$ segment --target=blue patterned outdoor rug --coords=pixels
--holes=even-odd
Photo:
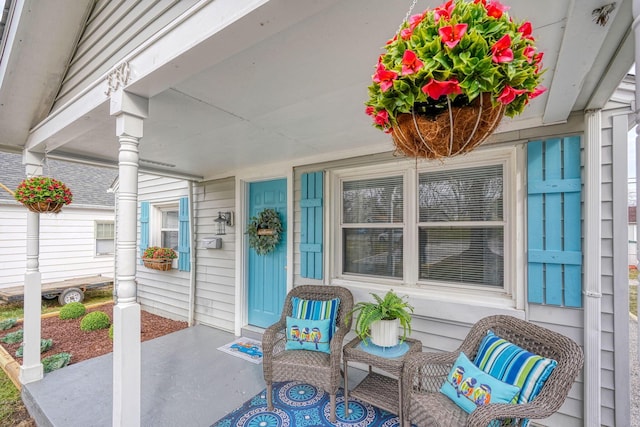
[[[328,427],[336,426],[343,427],[399,427],[399,421],[396,415],[349,397],[349,414],[345,418],[343,390],[339,389],[337,393],[336,406],[336,424],[329,423],[330,406],[329,394],[311,385],[298,382],[274,383],[273,396],[274,411],[268,411],[266,405],[266,389],[246,402],[242,406],[212,425],[211,427]]]

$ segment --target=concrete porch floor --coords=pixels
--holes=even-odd
[[[234,334],[199,325],[142,343],[141,408],[141,425],[158,427],[165,426],[209,426],[257,393],[265,387],[261,364],[255,364],[216,350],[221,346],[235,339]],[[40,427],[46,426],[67,427],[112,426],[112,353],[72,365],[45,375],[43,380],[23,386],[22,397],[30,413]]]

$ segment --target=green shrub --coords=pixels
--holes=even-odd
[[[7,334],[2,338],[0,338],[0,342],[1,341],[8,344],[12,344],[17,343],[23,341],[23,336],[24,332],[22,328],[18,330]]]
[[[41,354],[45,352],[51,348],[53,344],[53,343],[52,339],[41,339],[40,352]],[[21,344],[19,348],[16,351],[16,357],[22,358],[23,356],[23,344]]]
[[[109,327],[111,322],[107,314],[101,311],[96,311],[88,314],[83,317],[81,321],[80,326],[81,330],[86,331],[91,331],[101,329],[105,329]]]
[[[0,330],[7,330],[14,326],[17,322],[17,319],[13,318],[8,318],[10,319],[5,319],[0,321]]]
[[[64,353],[58,353],[47,357],[42,360],[42,362],[44,369],[44,373],[48,373],[54,370],[59,369],[65,366],[67,366],[70,361],[71,357],[71,353],[62,352]]]
[[[82,303],[78,302],[70,302],[72,303],[65,304],[60,310],[59,314],[59,318],[63,320],[71,319],[75,319],[81,317],[86,313],[86,308]]]
[[[111,340],[113,340],[113,329],[114,327],[112,323],[109,328],[108,335]]]

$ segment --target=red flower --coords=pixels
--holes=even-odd
[[[388,40],[386,43],[388,45],[392,43],[396,40],[397,40],[397,33],[393,38]]]
[[[454,78],[449,80],[443,81],[438,81],[434,79],[430,80],[427,84],[422,87],[422,91],[430,97],[437,100],[442,96],[450,94],[459,94],[462,92],[457,79]]]
[[[375,113],[375,108],[372,106],[367,106],[365,110],[365,113],[370,116],[373,116]]]
[[[528,46],[524,48],[523,54],[529,63],[532,63],[535,53],[535,48],[531,47],[532,46]]]
[[[441,38],[443,42],[446,46],[450,48],[454,48],[459,42],[462,37],[466,32],[468,25],[466,24],[457,24],[453,26],[447,26],[441,27],[438,31]]]
[[[413,31],[423,20],[426,14],[426,12],[425,12],[421,14],[416,14],[410,17],[409,20],[409,29],[410,27]]]
[[[416,73],[420,69],[425,65],[420,60],[414,52],[410,50],[406,50],[403,55],[402,62],[402,75],[408,75]]]
[[[511,42],[510,34],[506,34],[494,44],[491,49],[492,53],[492,60],[497,63],[503,63],[512,61],[514,57],[512,49],[510,48]]]
[[[517,96],[527,92],[526,90],[522,89],[519,90],[507,85],[503,90],[501,94],[497,99],[502,103],[506,105],[514,101]]]
[[[386,69],[382,63],[378,63],[377,70],[373,77],[373,81],[379,84],[382,91],[383,92],[387,91],[391,87],[393,86],[393,80],[397,79],[398,76],[396,72]]]
[[[542,62],[541,62],[544,55],[544,52],[540,52],[536,54],[535,54],[533,58],[533,62],[535,65],[535,72],[538,73],[539,73],[542,68]]]
[[[389,115],[387,111],[387,110],[382,109],[384,110],[379,111],[374,117],[374,122],[378,125],[385,127],[389,124]]]
[[[529,97],[530,100],[536,98],[547,90],[547,88],[543,86],[536,87],[534,91],[530,92]]]
[[[480,3],[484,5],[485,7],[486,5],[486,0],[474,0],[474,4],[476,4]]]
[[[448,1],[442,5],[434,9],[434,18],[436,25],[439,21],[441,17],[442,18],[449,19],[453,10],[455,6],[453,3],[453,0]]]
[[[532,40],[533,41],[534,39],[532,35],[532,25],[529,21],[525,22],[518,28],[518,32],[522,33],[524,39]]]
[[[488,15],[497,19],[499,19],[502,17],[503,13],[509,9],[509,7],[507,6],[502,5],[499,1],[495,0],[494,0],[490,2],[486,4],[485,4],[487,12]]]

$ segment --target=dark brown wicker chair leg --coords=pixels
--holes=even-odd
[[[268,383],[266,389],[267,393],[266,396],[267,404],[267,408],[269,411],[273,411],[272,391],[273,387],[271,383]]]
[[[335,424],[336,420],[336,395],[335,393],[330,395],[330,422]]]

